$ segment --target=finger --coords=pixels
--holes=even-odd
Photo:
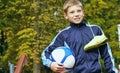
[[[58,68],[57,66],[57,71],[62,72],[60,71],[65,71],[65,68],[63,66],[59,66]]]
[[[57,69],[56,71],[60,73],[64,71],[64,69]]]
[[[63,64],[62,63],[58,63],[59,66],[63,66]]]
[[[63,65],[59,65],[58,64],[57,69],[64,69],[64,66]]]

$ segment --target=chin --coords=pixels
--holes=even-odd
[[[82,23],[80,22],[73,22],[76,24]]]
[[[83,21],[77,21],[73,23],[78,24],[82,22]]]

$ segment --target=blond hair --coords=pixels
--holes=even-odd
[[[67,12],[68,8],[74,5],[80,5],[80,6],[83,10],[83,6],[82,3],[78,0],[66,0],[63,6],[63,9],[65,13]]]

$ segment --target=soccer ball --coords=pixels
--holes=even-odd
[[[59,47],[54,50],[52,52],[50,56],[50,59],[54,62],[62,63],[66,69],[70,69],[73,68],[73,67],[75,63],[75,59],[73,51],[69,48],[65,47]]]

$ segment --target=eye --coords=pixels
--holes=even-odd
[[[73,11],[69,12],[72,14],[75,12]]]
[[[77,10],[77,12],[81,12],[83,10]]]

